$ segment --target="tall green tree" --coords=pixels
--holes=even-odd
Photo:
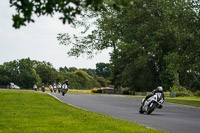
[[[39,75],[37,73],[34,67],[34,62],[29,59],[31,58],[26,58],[28,59],[23,59],[19,60],[18,66],[19,70],[18,68],[19,74],[19,79],[17,81],[19,82],[19,86],[20,84],[22,88],[32,88],[33,84],[41,84],[41,79]]]
[[[96,66],[96,73],[99,77],[103,77],[107,79],[107,78],[111,77],[111,75],[110,64],[108,63],[97,63]]]
[[[52,64],[48,62],[42,61],[44,62],[40,62],[36,61],[35,64],[35,69],[37,73],[41,78],[43,83],[48,84],[52,84],[59,80],[58,77],[62,78],[60,79],[63,80],[63,78],[58,75],[58,73],[55,68],[53,68]]]

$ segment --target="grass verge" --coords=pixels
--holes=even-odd
[[[28,93],[25,91],[12,91],[0,90],[0,108],[1,106],[0,113],[0,133],[10,132],[21,133],[35,133],[39,132],[44,133],[65,133],[63,132],[69,133],[73,132],[74,133],[117,133],[115,132],[123,133],[127,133],[131,132],[138,133],[160,133],[161,131],[150,129],[131,122],[126,121],[117,119],[107,116],[91,112],[76,108],[60,102],[54,98],[46,94],[40,93]]]
[[[200,107],[200,97],[177,97],[175,98],[166,98],[165,101],[167,102],[179,104],[187,105],[196,107]]]

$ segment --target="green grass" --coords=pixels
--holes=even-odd
[[[94,133],[127,133],[131,132],[138,133],[157,133],[162,132],[156,130],[150,129],[131,122],[126,121],[113,118],[112,117],[94,113],[73,107],[66,104],[60,102],[54,98],[46,94],[40,93],[35,93],[32,91],[0,90],[0,133],[14,132],[15,133],[35,133],[39,132],[44,133]]]
[[[166,101],[167,102],[179,104],[187,105],[191,106],[200,107],[200,97],[178,97],[174,98],[166,98],[165,102]]]

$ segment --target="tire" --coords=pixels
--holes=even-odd
[[[142,111],[142,105],[139,110],[140,115],[141,114],[144,114],[144,111]]]
[[[63,96],[66,94],[63,92],[62,95]]]
[[[147,114],[151,114],[154,110],[156,106],[156,103],[152,102],[150,103],[149,103],[147,111]]]

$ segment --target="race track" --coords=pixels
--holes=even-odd
[[[65,96],[61,96],[61,94],[56,94],[52,93],[51,95],[57,98],[61,101],[68,104],[87,110],[98,113],[108,115],[125,120],[131,121],[149,127],[165,131],[169,133],[200,133],[200,108],[181,105],[169,103],[164,103],[164,107],[160,110],[161,109],[156,109],[151,115],[141,114],[140,115],[138,111],[140,106],[141,100],[141,98],[131,98],[119,96],[109,95],[97,95],[75,94],[66,94]]]

